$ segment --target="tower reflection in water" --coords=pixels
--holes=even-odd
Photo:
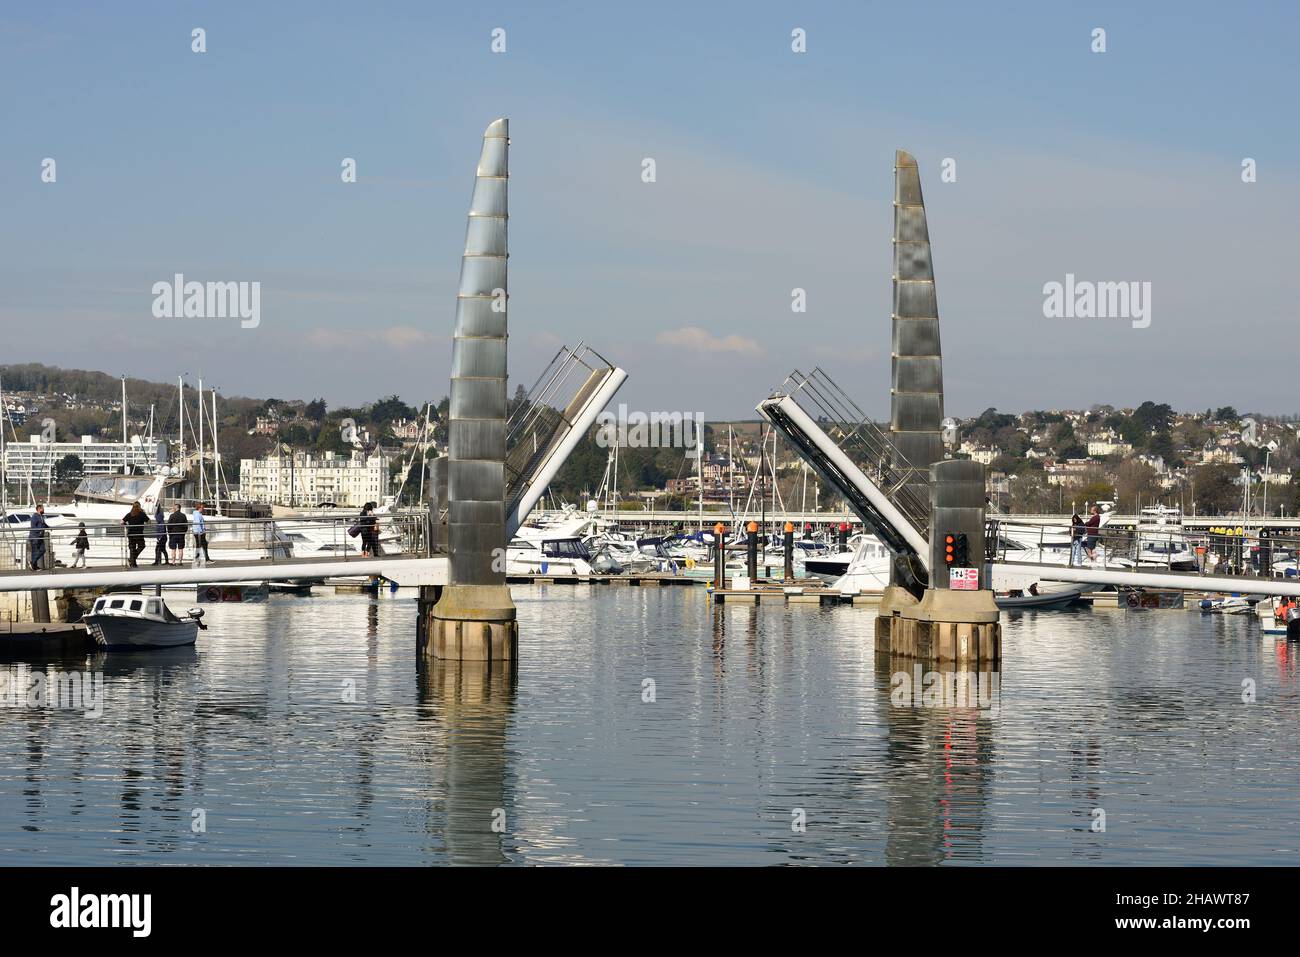
[[[884,863],[888,865],[934,865],[952,860],[979,861],[985,856],[983,844],[990,822],[989,804],[992,787],[995,734],[1000,710],[1001,674],[997,667],[959,668],[951,663],[922,663],[912,658],[877,654],[877,697],[887,728],[885,759],[887,834]]]
[[[429,749],[427,763],[431,774],[428,831],[436,838],[441,836],[446,863],[481,866],[500,864],[516,858],[517,847],[511,832],[517,827],[508,741],[517,693],[517,666],[512,662],[451,661],[425,658],[418,671],[418,718],[435,726],[436,733],[423,737]]]

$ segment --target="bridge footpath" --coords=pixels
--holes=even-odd
[[[19,569],[0,572],[0,592],[156,585],[250,582],[373,576],[378,575],[406,586],[439,586],[447,583],[447,556],[407,557],[397,555],[372,558],[348,558],[330,557],[248,562],[213,562],[201,567],[169,565],[130,567],[59,568],[37,571]]]

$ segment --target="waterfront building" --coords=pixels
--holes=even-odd
[[[86,476],[128,473],[137,470],[151,474],[167,465],[167,444],[162,441],[149,441],[139,436],[132,437],[128,443],[103,441],[89,435],[83,435],[78,442],[47,441],[37,434],[25,442],[10,442],[5,445],[5,473],[8,482],[20,484],[44,482],[67,456],[74,456],[81,461],[81,474]]]
[[[370,501],[381,502],[388,490],[391,456],[384,452],[368,454],[354,450],[349,457],[328,451],[319,455],[303,452],[295,452],[285,456],[271,455],[264,459],[240,459],[240,496],[248,502],[306,507],[330,504],[357,508]]]

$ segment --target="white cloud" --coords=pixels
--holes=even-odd
[[[379,329],[337,329],[318,327],[309,332],[306,339],[312,347],[323,350],[354,349],[380,344],[395,349],[404,349],[431,344],[443,338],[425,330],[400,325]]]
[[[693,352],[718,353],[731,353],[741,355],[762,355],[762,349],[755,340],[733,334],[718,338],[702,328],[689,326],[661,332],[655,340],[661,344],[683,348]]]

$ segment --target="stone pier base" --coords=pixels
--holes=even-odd
[[[905,610],[915,607],[919,602],[908,590],[900,586],[891,584],[882,593],[880,602],[878,606],[875,627],[875,654],[888,657],[890,653],[893,623]]]
[[[427,658],[464,661],[515,661],[518,657],[518,627],[515,608],[507,586],[449,585],[443,588],[440,599],[431,606],[421,603],[420,654]]]
[[[887,619],[883,612],[877,620],[876,654],[889,657],[913,659],[922,662],[940,662],[972,667],[1000,664],[1001,660],[1001,631],[999,613],[990,591],[963,592],[944,589],[929,589],[920,602],[891,608]]]

